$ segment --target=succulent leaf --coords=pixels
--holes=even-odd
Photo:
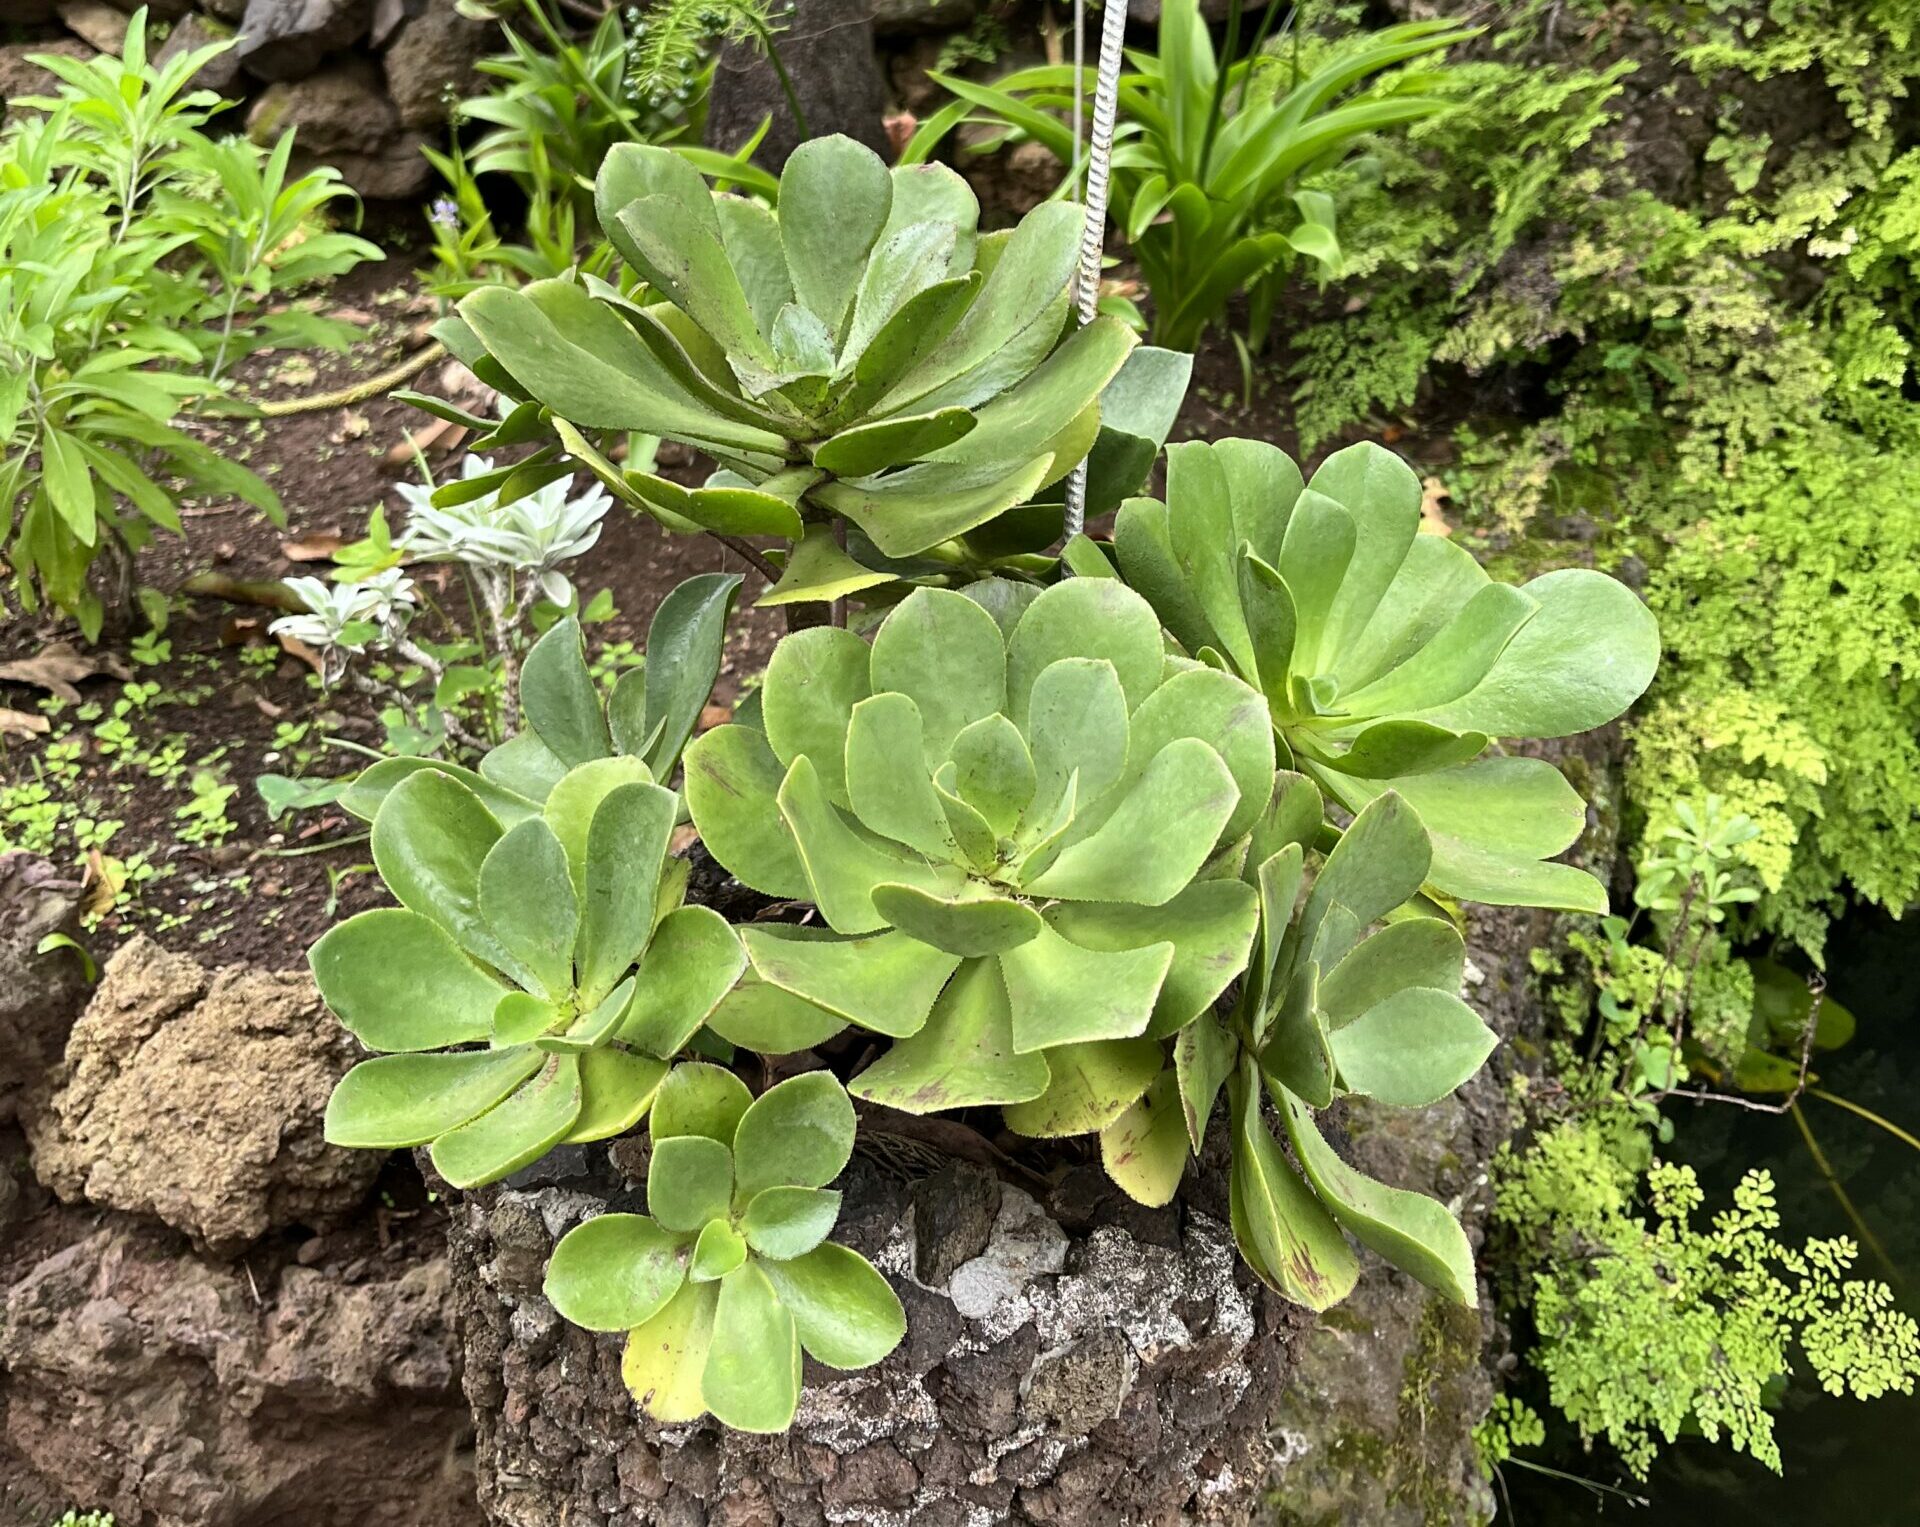
[[[667,1305],[683,1284],[691,1254],[688,1238],[670,1233],[646,1216],[626,1213],[601,1214],[572,1229],[557,1244],[548,1265],[542,1291],[564,1319],[593,1331],[624,1331],[644,1324]]]
[[[1630,589],[1582,568],[1551,572],[1518,589],[1494,583],[1464,549],[1419,530],[1420,487],[1412,470],[1378,445],[1357,445],[1332,455],[1305,487],[1284,454],[1250,442],[1181,445],[1170,451],[1166,503],[1134,499],[1122,507],[1114,537],[1120,567],[1191,655],[1210,653],[1268,698],[1277,734],[1300,767],[1352,812],[1392,790],[1417,810],[1432,834],[1431,884],[1447,894],[1476,900],[1604,911],[1604,892],[1585,872],[1543,862],[1573,841],[1558,794],[1510,766],[1531,761],[1485,755],[1492,738],[1562,736],[1614,719],[1645,690],[1660,647],[1653,619]]]

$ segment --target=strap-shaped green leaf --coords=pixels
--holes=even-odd
[[[1357,1282],[1359,1267],[1332,1216],[1285,1159],[1261,1115],[1261,1089],[1251,1057],[1245,1057],[1229,1081],[1233,1131],[1233,1156],[1230,1177],[1230,1208],[1233,1232],[1244,1259],[1261,1280],[1291,1301],[1321,1312],[1344,1299]]]
[[[485,288],[462,300],[459,310],[493,355],[531,394],[580,427],[643,431],[730,450],[780,454],[784,438],[773,431],[725,417],[698,401],[666,372],[626,326],[609,311],[580,292],[580,304],[569,304],[565,322],[556,321],[525,293],[502,286]]]
[[[579,622],[569,615],[549,629],[527,655],[520,674],[520,701],[528,720],[547,748],[570,767],[613,754],[602,703],[586,666]]]
[[[665,1061],[653,1057],[637,1055],[616,1045],[604,1045],[582,1052],[578,1057],[583,1093],[582,1109],[566,1139],[566,1143],[586,1143],[615,1137],[634,1127],[646,1114],[669,1067]]]
[[[722,245],[716,218],[709,203],[703,218],[669,195],[645,197],[620,210],[615,220],[626,236],[628,258],[652,285],[725,349],[743,383],[775,366],[774,350],[755,324],[753,311]]]
[[[589,1002],[612,987],[643,954],[654,931],[658,887],[679,805],[672,793],[648,782],[619,785],[599,802],[588,829],[582,896],[582,916],[576,951],[579,990]]]
[[[591,1331],[623,1331],[644,1324],[663,1309],[683,1284],[692,1249],[684,1237],[670,1233],[644,1215],[611,1212],[597,1216],[569,1231],[554,1248],[543,1283],[543,1294],[565,1320]]]
[[[1017,1054],[1013,1048],[1010,1007],[997,960],[965,960],[941,993],[926,1024],[916,1034],[898,1041],[848,1085],[855,1097],[918,1115],[964,1107],[1014,1103],[1037,1097],[1046,1089],[1050,1075],[1046,1061],[1040,1054]]]
[[[739,574],[700,574],[680,582],[660,604],[649,626],[643,680],[644,707],[636,736],[614,737],[623,752],[640,751],[631,743],[644,742],[647,764],[657,778],[669,778],[710,696],[721,665],[729,616],[743,580]]]
[[[1296,620],[1295,651],[1292,664],[1295,673],[1322,674],[1331,645],[1328,640],[1330,619],[1354,553],[1357,528],[1346,507],[1308,488],[1300,495],[1290,516],[1277,568],[1292,597]]]
[[[1179,1032],[1174,1043],[1174,1062],[1183,1122],[1195,1155],[1203,1148],[1206,1130],[1219,1094],[1237,1059],[1238,1046],[1226,1028],[1210,1013],[1203,1013]]]
[[[622,1363],[622,1381],[645,1412],[663,1425],[695,1421],[706,1413],[702,1379],[712,1340],[719,1284],[688,1282],[652,1318],[629,1332]]]
[[[361,913],[331,928],[309,951],[309,961],[324,1001],[345,1026],[371,1050],[390,1052],[424,1051],[486,1039],[493,1011],[505,989],[473,963],[439,925],[414,911],[384,907]]]
[[[1160,1207],[1173,1201],[1189,1157],[1188,1140],[1174,1069],[1163,1069],[1143,1095],[1100,1133],[1101,1159],[1109,1177],[1135,1200],[1150,1207]]]
[[[1308,483],[1308,489],[1345,507],[1356,531],[1352,556],[1328,614],[1326,650],[1341,653],[1372,620],[1419,529],[1422,492],[1419,477],[1398,455],[1369,440],[1339,450],[1327,458]]]
[[[1537,614],[1537,603],[1521,590],[1499,583],[1485,583],[1466,598],[1445,625],[1430,635],[1423,646],[1377,678],[1343,697],[1356,716],[1386,716],[1407,714],[1418,708],[1432,711],[1471,693],[1515,636]]]
[[[541,815],[564,849],[571,876],[578,894],[585,895],[590,831],[596,813],[609,794],[627,784],[652,784],[653,774],[639,757],[597,758],[567,771],[553,786],[544,800]]]
[[[1276,1098],[1295,1150],[1316,1191],[1342,1226],[1396,1267],[1469,1309],[1478,1303],[1471,1248],[1462,1229],[1444,1205],[1424,1195],[1378,1183],[1344,1163],[1322,1137],[1308,1109],[1298,1099],[1283,1095]]]
[[[1319,965],[1309,959],[1294,970],[1289,983],[1270,1012],[1258,1054],[1262,1070],[1316,1107],[1330,1106],[1334,1095],[1334,1067],[1330,1039],[1318,1003]]]
[[[875,244],[861,277],[843,345],[839,349],[835,374],[844,374],[891,317],[916,295],[957,273],[953,266],[961,245],[961,230],[948,221],[928,220],[905,224],[893,224]]]
[[[801,1373],[801,1347],[792,1315],[779,1299],[761,1263],[751,1259],[721,1279],[711,1341],[702,1377],[701,1391],[708,1409],[722,1422],[738,1431],[768,1433],[784,1431],[791,1423],[797,1406]]]
[[[950,463],[924,462],[867,486],[832,480],[815,491],[815,499],[856,524],[886,557],[911,557],[977,527],[1027,499],[1046,482],[1055,462],[1050,454],[1013,464],[1004,474],[979,484],[966,480],[978,474]]]
[[[841,477],[861,477],[922,459],[972,433],[977,417],[967,409],[949,408],[932,413],[900,416],[861,425],[839,432],[812,449],[812,459],[817,467]]]
[[[545,820],[531,819],[506,832],[491,848],[481,866],[478,885],[480,910],[490,930],[517,967],[531,974],[543,994],[556,1001],[573,991],[573,950],[580,923],[578,903],[564,848]]]
[[[577,1062],[571,1054],[546,1057],[546,1065],[490,1111],[438,1137],[430,1148],[434,1168],[454,1187],[467,1188],[498,1180],[532,1163],[567,1136],[580,1112],[583,1100]]]
[[[1339,772],[1366,778],[1385,779],[1440,770],[1470,761],[1484,752],[1490,740],[1485,733],[1451,731],[1424,721],[1395,718],[1370,724],[1355,734],[1345,751],[1320,759],[1322,766]]]

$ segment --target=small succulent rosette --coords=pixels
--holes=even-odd
[[[660,1087],[648,1122],[652,1148],[646,1191],[648,1214],[605,1213],[571,1230],[554,1250],[544,1288],[563,1317],[589,1330],[627,1333],[622,1378],[645,1411],[660,1423],[689,1422],[709,1413],[738,1431],[779,1432],[791,1425],[799,1401],[803,1352],[831,1368],[859,1369],[882,1360],[905,1334],[905,1312],[885,1279],[860,1255],[827,1239],[839,1217],[840,1195],[829,1187],[847,1165],[854,1143],[856,1117],[843,1087],[827,1072],[805,1073],[777,1084],[755,1099],[731,1071],[693,1061],[676,1067]]]
[[[1485,903],[1605,911],[1605,889],[1584,870],[1548,861],[1571,845],[1585,826],[1585,804],[1560,772],[1544,760],[1502,753],[1495,739],[1561,737],[1598,727],[1620,716],[1649,685],[1660,654],[1656,620],[1631,589],[1598,571],[1562,568],[1515,587],[1493,580],[1470,553],[1444,536],[1421,534],[1421,481],[1397,455],[1369,442],[1334,453],[1306,484],[1291,457],[1264,442],[1231,439],[1169,448],[1166,500],[1129,499],[1116,521],[1114,547],[1120,567],[1187,652],[1224,665],[1264,693],[1290,761],[1350,813],[1392,790],[1414,808],[1432,836],[1432,885],[1444,894]]]

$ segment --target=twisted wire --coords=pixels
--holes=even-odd
[[[1085,219],[1079,268],[1075,279],[1075,301],[1082,326],[1093,320],[1096,312],[1108,206],[1110,161],[1117,109],[1117,91],[1123,55],[1127,0],[1105,0],[1085,194]],[[1064,533],[1069,540],[1084,529],[1087,464],[1083,459],[1068,479]]]

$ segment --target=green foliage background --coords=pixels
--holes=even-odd
[[[1302,441],[1310,447],[1414,405],[1434,382],[1475,397],[1471,414],[1451,421],[1460,460],[1445,479],[1473,528],[1510,543],[1573,515],[1602,526],[1604,559],[1640,558],[1669,650],[1639,726],[1629,791],[1642,840],[1658,830],[1676,801],[1715,791],[1762,828],[1742,852],[1765,893],[1742,932],[1781,936],[1819,960],[1827,924],[1849,892],[1896,909],[1920,894],[1920,691],[1912,682],[1920,609],[1920,406],[1912,396],[1920,161],[1909,98],[1920,64],[1914,12],[1895,0],[1752,0],[1623,6],[1580,3],[1502,8],[1501,24],[1431,86],[1459,109],[1382,143],[1343,188],[1344,312],[1295,336]]]

